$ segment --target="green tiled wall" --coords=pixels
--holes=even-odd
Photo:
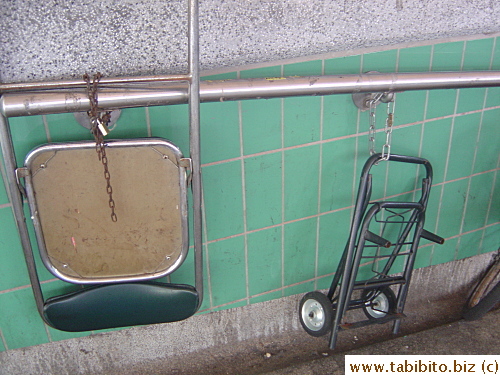
[[[202,312],[213,311],[328,287],[347,238],[359,172],[368,155],[368,113],[356,110],[349,95],[209,103],[202,105],[202,155],[204,187],[205,295]],[[445,246],[436,246],[423,241],[415,266],[424,267],[496,250],[500,242],[500,184],[498,179],[500,134],[500,88],[450,90],[410,91],[397,94],[392,152],[427,157],[434,166],[435,176],[428,209],[426,228],[446,238]],[[317,60],[246,70],[210,77],[214,79],[246,78],[288,75],[345,74],[370,71],[399,72],[463,70],[500,70],[500,39],[482,39],[398,49],[323,60]],[[0,351],[18,348],[90,334],[63,333],[44,326],[36,310],[4,185],[0,185]],[[159,136],[171,139],[188,155],[187,106],[180,106],[124,109],[113,136],[119,138]],[[78,125],[71,114],[11,118],[12,132],[19,163],[31,148],[46,142],[90,139],[88,132]],[[383,165],[378,167],[388,178],[374,185],[374,193],[380,197],[397,195],[412,196],[415,188],[413,171]],[[191,252],[182,267],[171,276],[173,282],[193,282],[193,257]],[[48,295],[58,292],[64,284],[42,269],[43,290]],[[378,110],[377,128],[382,129],[385,110],[382,105]],[[381,147],[383,134],[379,132],[377,148]]]

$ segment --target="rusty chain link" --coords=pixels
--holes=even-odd
[[[88,112],[91,124],[91,132],[94,137],[96,144],[96,151],[101,162],[104,168],[104,175],[106,182],[106,191],[109,197],[108,204],[111,210],[111,218],[113,222],[117,222],[117,216],[115,212],[115,203],[113,197],[113,190],[110,181],[111,178],[108,166],[108,160],[105,148],[104,137],[108,132],[107,126],[110,120],[110,112],[105,112],[102,114],[98,107],[98,83],[102,76],[101,73],[97,72],[91,81],[89,74],[85,74],[83,78],[87,86],[87,92],[90,104],[90,109]]]

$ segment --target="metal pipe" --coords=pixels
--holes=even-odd
[[[73,88],[86,88],[86,82],[82,79],[80,80],[51,81],[45,82],[8,83],[0,83],[0,94],[11,92],[29,91],[38,90],[68,89]],[[177,75],[165,75],[143,76],[121,77],[104,77],[100,79],[100,86],[112,86],[116,84],[148,83],[157,82],[182,81],[188,81],[192,78],[190,74],[179,74]]]
[[[17,228],[20,238],[31,284],[37,308],[41,317],[45,320],[43,312],[44,299],[36,269],[36,265],[23,208],[23,203],[21,194],[17,184],[16,169],[17,168],[14,150],[8,119],[0,115],[0,143],[1,151],[5,165],[6,184]]]
[[[479,71],[475,72],[445,72],[369,74],[273,78],[205,81],[200,82],[200,101],[205,102],[282,97],[345,94],[364,92],[395,92],[412,90],[449,89],[500,86],[500,71]],[[37,92],[4,94],[0,100],[0,112],[9,117],[71,112],[81,112],[89,110],[89,102],[85,92],[72,91],[70,92]],[[147,89],[102,90],[99,95],[99,106],[104,109],[179,104],[188,102],[188,85],[175,84],[151,85]]]
[[[201,175],[200,146],[200,92],[199,69],[199,17],[198,0],[189,0],[189,15],[188,19],[189,25],[188,30],[189,45],[188,56],[188,69],[192,79],[189,85],[189,110],[190,132],[190,155],[192,162],[192,169],[191,173],[192,179],[193,213],[194,249],[195,255],[195,287],[199,296],[198,307],[199,309],[203,300],[203,258],[202,227],[202,190]]]

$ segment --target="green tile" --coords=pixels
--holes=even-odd
[[[433,186],[431,189],[426,211],[424,229],[428,230],[431,232],[436,232],[436,226],[438,218],[439,206],[439,202],[441,198],[441,193],[443,188],[443,184],[438,186]],[[440,235],[442,234],[439,231],[435,234]],[[426,241],[423,242],[426,243]]]
[[[495,48],[492,53],[492,58],[493,58],[491,70],[500,70],[500,38],[496,36],[495,41]]]
[[[262,295],[251,298],[250,299],[250,304],[257,303],[273,300],[282,297],[282,291],[280,290],[281,291],[276,291],[268,293],[266,293]]]
[[[212,240],[229,236],[243,232],[243,216],[241,166],[240,161],[226,163],[203,167],[204,202],[208,236],[208,240]]]
[[[495,174],[494,172],[478,175],[471,178],[466,212],[465,214],[463,232],[467,232],[473,230],[483,227],[485,222],[486,217],[485,217],[490,201],[490,194],[492,193]]]
[[[10,206],[4,208],[0,209],[0,223],[2,223],[0,234],[0,257],[2,260],[0,263],[0,290],[5,290],[30,284],[29,281],[21,244],[18,236],[16,226]]]
[[[480,230],[469,233],[465,234],[460,237],[460,241],[459,246],[457,250],[457,259],[461,259],[480,254],[480,246],[483,232],[484,231]]]
[[[457,109],[457,113],[462,113],[470,111],[474,111],[482,109],[484,104],[484,100],[486,92],[486,88],[469,88],[467,89],[461,89],[459,95]]]
[[[354,169],[354,162],[356,138],[348,138],[323,144],[322,151],[322,170],[321,193],[321,202],[320,211],[325,212],[350,206],[352,198],[352,185]]]
[[[491,87],[487,88],[487,96],[486,101],[485,108],[491,107],[500,106],[500,87]]]
[[[46,118],[49,130],[50,137],[52,142],[82,141],[85,140],[93,140],[93,137],[89,129],[87,129],[79,124],[72,113],[64,113],[62,114],[54,114],[46,115]]]
[[[315,290],[318,290],[329,289],[333,280],[333,275],[328,275],[328,276],[317,279]]]
[[[324,102],[323,135],[323,139],[328,139],[355,134],[356,130],[358,114],[358,108],[354,105],[351,94],[344,94],[342,95],[332,95],[324,97]]]
[[[488,225],[493,224],[498,222],[500,217],[500,177],[497,172],[494,189],[491,200],[490,210],[487,222],[486,224]]]
[[[3,342],[2,337],[2,333],[0,329],[0,352],[5,351],[6,349],[6,348]]]
[[[410,155],[417,156],[419,151],[422,128],[422,124],[416,124],[401,128],[395,128],[392,133],[391,148],[391,153],[403,155]],[[377,134],[377,139],[379,146],[380,151],[386,140],[386,136],[384,132]]]
[[[315,289],[314,285],[314,281],[308,281],[310,282],[301,283],[297,285],[294,285],[290,287],[286,287],[284,290],[284,296],[289,296],[301,294],[309,292],[314,290]]]
[[[481,252],[484,253],[498,250],[500,246],[500,240],[499,242],[500,234],[500,225],[496,224],[485,228],[484,232],[484,236],[481,248]]]
[[[320,139],[321,97],[292,97],[284,99],[284,143],[285,147],[289,147],[316,141]]]
[[[356,280],[356,281],[367,280],[375,276],[375,275],[372,268],[373,264],[367,264],[365,265],[359,265],[361,266],[357,269]]]
[[[322,60],[315,60],[313,61],[309,61],[284,65],[283,69],[284,73],[284,76],[299,76],[322,75]]]
[[[455,260],[455,256],[457,247],[457,237],[452,239],[448,240],[442,245],[438,246],[434,246],[434,252],[433,250],[431,265],[434,265],[449,262]]]
[[[325,75],[356,74],[361,73],[361,55],[354,55],[352,56],[348,56],[336,58],[325,60],[324,65]]]
[[[0,156],[0,178],[1,176],[0,185],[0,205],[3,205],[9,203],[9,200],[8,195],[6,189],[6,184],[5,171],[2,158]]]
[[[429,71],[431,59],[432,46],[418,46],[420,47],[405,48],[401,49],[399,53],[398,72],[425,72]]]
[[[37,146],[47,143],[47,137],[42,116],[33,116],[31,117],[18,117],[9,119],[12,137],[18,165],[23,165],[25,158],[29,151],[30,151]]]
[[[154,137],[161,137],[169,140],[179,147],[185,156],[190,155],[189,148],[189,117],[187,105],[174,105],[170,106],[161,106],[148,108],[150,120],[151,135]]]
[[[282,221],[282,153],[273,153],[249,158],[245,160],[245,183],[247,230],[253,230],[277,224]]]
[[[281,148],[282,140],[282,126],[281,99],[277,99],[259,100],[247,100],[241,102],[244,154],[247,155],[277,149]]]
[[[443,182],[448,152],[448,141],[450,136],[452,120],[450,118],[439,120],[431,121],[424,123],[424,131],[422,145],[421,156],[429,160],[433,168],[434,174],[433,182],[434,184]]]
[[[489,70],[493,49],[494,38],[488,38],[484,39],[470,40],[465,42],[465,49],[463,67],[463,71],[476,70]]]
[[[447,181],[467,176],[471,174],[475,151],[475,144],[477,137],[478,130],[481,119],[480,113],[472,113],[474,114],[465,115],[455,118],[454,126],[453,130],[451,147],[450,151],[446,176]]]
[[[498,150],[498,146],[500,143],[500,133],[498,130],[500,127],[500,109],[484,111],[481,126],[481,131],[478,138],[476,158],[473,172],[477,173],[490,170],[495,169],[497,165]]]
[[[363,66],[362,70],[364,73],[372,71],[383,73],[391,73],[396,71],[396,65],[398,52],[395,48],[394,50],[390,50],[384,51],[365,54],[363,56]]]
[[[317,214],[318,205],[319,149],[318,145],[306,147],[298,148],[285,151],[285,172],[284,191],[285,195],[284,200],[285,221],[288,221]]]
[[[388,175],[386,185],[386,196],[390,196],[392,201],[413,201],[412,194],[406,194],[392,198],[392,196],[401,194],[407,192],[413,191],[415,188],[420,189],[422,185],[422,179],[426,177],[425,168],[420,168],[418,165],[405,163],[390,162],[389,165]],[[416,152],[411,152],[407,153],[403,152],[404,155],[416,155]],[[420,198],[421,193],[417,192],[415,200]]]
[[[468,183],[467,179],[456,181],[446,184],[443,189],[443,194],[439,220],[439,229],[437,234],[442,237],[447,238],[459,234],[463,215],[465,195],[466,195]]]
[[[44,324],[37,310],[32,292],[30,288],[26,288],[11,292],[0,294],[0,311],[2,312],[0,316],[0,329],[1,329],[9,350],[46,343],[49,341],[45,329]]]
[[[195,285],[194,249],[190,248],[186,258],[181,266],[169,276],[172,283],[192,285]],[[206,274],[205,266],[204,268],[204,274]]]
[[[275,66],[267,67],[245,70],[240,72],[240,79],[257,78],[265,78],[269,77],[272,78],[277,77],[281,77],[281,65],[277,65]]]
[[[426,267],[431,265],[431,257],[433,249],[433,246],[426,246],[418,249],[414,265],[414,269]],[[427,241],[423,241],[421,242],[425,242]]]
[[[240,156],[240,142],[239,127],[238,102],[215,102],[213,103],[203,103],[200,110],[201,116],[201,155],[202,163],[209,163],[234,158]]]
[[[320,217],[319,241],[318,250],[318,276],[326,275],[336,272],[346,244],[348,240],[351,223],[351,209],[344,209],[346,210],[337,211]]]
[[[219,74],[211,75],[201,77],[199,78],[203,81],[212,80],[217,80],[236,79],[237,77],[237,73],[235,72],[229,72],[227,73],[223,73]]]
[[[426,99],[426,91],[407,91],[396,94],[394,110],[394,125],[400,125],[418,122],[424,120],[424,111]],[[386,110],[387,105],[383,103],[379,105]],[[383,117],[388,117],[384,114],[379,114]]]
[[[432,64],[432,71],[456,71],[461,70],[463,50],[464,48],[464,42],[460,41],[461,42],[455,42],[438,44],[434,45]]]
[[[248,234],[247,240],[248,248],[248,261],[249,291],[250,295],[254,295],[259,294],[280,288],[282,285],[282,241],[281,239],[282,227],[277,227]]]
[[[449,89],[444,89],[440,90],[429,90],[426,118],[429,119],[439,118],[440,117],[453,115],[455,110],[455,105],[457,90]]]
[[[107,138],[129,139],[134,138],[148,137],[148,133],[147,126],[145,108],[126,108],[122,109],[120,117],[117,122],[116,125]]]
[[[31,216],[30,211],[27,205],[24,205],[24,214],[27,219],[26,222],[31,245],[33,251],[38,277],[40,281],[44,281],[56,278],[51,274],[42,262],[38,248],[38,244],[36,238],[33,222],[30,218]]]
[[[287,286],[315,278],[316,243],[317,219],[315,218],[295,222],[285,225],[284,230],[284,239],[285,243],[284,258],[284,285]]]
[[[244,252],[244,237],[240,236],[209,244],[208,246],[210,269],[210,279],[213,304],[216,306],[232,302],[246,297],[245,261]]]

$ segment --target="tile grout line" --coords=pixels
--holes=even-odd
[[[488,208],[487,208],[484,222],[485,229],[489,219],[489,217],[491,210],[493,198],[495,192],[496,182],[498,174],[498,170],[500,166],[500,154],[497,160],[497,172],[496,170],[493,177],[492,186],[490,192],[489,199]],[[483,244],[485,235],[486,233],[486,228],[485,230],[484,228],[482,235],[479,248],[481,248]]]
[[[238,114],[239,132],[240,152],[241,160],[240,164],[241,168],[241,173],[242,207],[243,211],[244,249],[245,276],[246,296],[246,300],[247,304],[250,304],[249,295],[249,273],[248,250],[248,235],[247,216],[246,193],[245,165],[245,160],[243,157],[244,153],[243,140],[243,129],[242,110],[241,101],[238,101]],[[238,73],[237,77],[240,78],[240,74]]]
[[[319,254],[320,220],[321,204],[322,190],[321,188],[322,184],[323,170],[322,172],[323,160],[323,145],[324,144],[320,143],[319,148],[318,189],[317,211],[316,230],[315,257],[315,263],[314,274],[316,278],[318,273],[319,259]],[[323,140],[324,126],[324,95],[320,99],[320,140]],[[325,71],[325,62],[326,61],[322,60],[321,74],[324,75]],[[314,285],[314,289],[317,290],[317,280],[315,280]]]
[[[316,281],[322,278],[334,276],[335,272],[332,272],[327,274],[323,275],[310,279],[305,280],[295,283],[279,288],[274,289],[261,293],[256,294],[249,297],[251,298],[255,298],[263,296],[281,291],[283,295],[284,290],[292,288],[301,285]],[[445,238],[445,242],[446,241],[465,235],[473,233],[479,231],[484,230],[490,227],[500,224],[500,222],[496,222],[488,225],[484,227],[479,228],[460,234]],[[246,299],[241,299],[233,301],[220,305],[214,306],[214,309],[218,309],[222,307],[228,306],[240,302],[242,302]],[[433,245],[432,242],[418,247],[418,249],[428,247]],[[371,263],[367,263],[366,264],[362,264],[359,266],[365,266]],[[203,310],[199,312],[209,311],[207,310]]]
[[[450,158],[453,135],[455,121],[457,114],[458,105],[460,94],[460,89],[456,90],[455,100],[454,113],[451,117],[451,124],[448,145],[447,153],[444,170],[443,181],[446,181],[448,171],[449,159]],[[436,223],[434,233],[438,232],[440,216],[441,216],[441,211],[444,192],[444,185],[441,190],[440,195],[437,212]],[[462,54],[461,61],[460,70],[462,70],[464,60],[465,42],[462,48]],[[434,254],[434,246],[431,252],[431,265]],[[455,258],[456,256],[457,249],[455,249]]]
[[[491,211],[492,202],[495,190],[497,174],[495,171],[493,178],[491,190],[490,190],[488,206],[486,212],[484,223],[485,226],[489,219],[490,209]],[[494,37],[493,40],[492,50],[490,60],[489,70],[491,71],[493,68],[493,64],[495,56],[496,45],[498,37]],[[481,249],[483,245],[486,232],[484,229],[479,243],[479,249]],[[485,103],[483,106],[483,110],[486,104],[490,90],[486,87],[485,98]],[[496,167],[499,168],[500,158],[500,154],[497,159],[497,163]],[[484,116],[484,109],[481,115]],[[478,138],[479,141],[479,135]]]
[[[9,350],[6,340],[4,336],[1,327],[0,330],[0,338],[4,346],[6,351],[8,351]]]
[[[467,184],[466,192],[463,209],[462,210],[462,216],[458,234],[462,233],[468,201],[468,196],[471,180],[469,177]],[[460,71],[463,71],[464,64],[467,46],[467,41],[464,41],[463,43],[461,64]],[[453,259],[456,260],[458,256],[459,249],[460,247],[461,237],[458,237],[457,242],[455,248],[455,254]],[[458,104],[461,91],[459,88],[457,91],[457,97],[455,110],[454,112],[456,113],[458,109]],[[453,132],[456,116],[452,121],[452,132]],[[448,163],[447,165],[445,175],[445,179],[447,174]],[[481,120],[482,122],[483,111],[481,111]],[[473,168],[471,168],[470,173],[473,173]],[[484,98],[483,96],[483,110],[484,108]],[[449,151],[451,153],[451,143]],[[477,148],[477,143],[474,147]],[[449,157],[447,161],[449,161]],[[480,124],[481,127],[481,121]],[[474,164],[474,158],[473,161]]]
[[[318,145],[323,143],[329,143],[346,139],[363,137],[367,135],[369,131],[363,132],[359,132],[359,127],[356,133],[349,135],[327,139],[320,141],[315,141],[303,144],[292,146],[284,147],[277,149],[242,156],[245,159],[252,158],[281,152],[290,150]],[[457,114],[447,115],[430,119],[394,126],[394,129],[399,129],[419,125],[423,123],[428,123],[440,120],[463,116],[482,112],[482,110],[477,110],[469,111]],[[213,162],[202,164],[202,167],[208,167],[221,164],[238,161],[242,158],[240,156],[232,158]],[[500,109],[500,105],[484,109],[487,111]],[[377,133],[383,132],[383,129],[379,129]]]
[[[344,207],[333,210],[320,213],[317,215],[313,215],[288,221],[283,221],[282,223],[248,231],[247,234],[249,234],[261,231],[275,228],[279,227],[283,227],[289,224],[314,218],[319,216],[323,216],[353,208],[355,206],[351,205],[351,206]],[[489,173],[496,173],[500,168],[496,168],[491,170],[480,172],[470,175],[462,177],[453,180],[437,183],[432,185],[432,187],[442,186],[459,181],[467,179],[481,175]],[[213,240],[207,241],[207,244],[215,243],[221,241],[238,237],[244,235],[244,233],[239,233],[233,235]],[[383,197],[377,200],[374,200],[374,202],[382,200],[386,200],[411,193],[414,191],[407,191],[389,196]],[[420,188],[415,191],[421,190]]]
[[[470,173],[471,176],[474,171],[477,158],[477,155],[482,128],[483,127],[484,111],[480,115],[479,126],[477,131],[477,135],[475,141],[474,153]],[[465,218],[467,213],[467,209],[469,202],[470,190],[472,182],[472,178],[469,178],[467,185],[464,206],[459,231],[458,233],[462,233],[465,223]],[[458,250],[461,244],[461,237],[459,237],[457,241],[457,252],[455,258],[458,256]],[[486,89],[483,99],[483,108],[485,107],[487,99],[487,91]],[[479,254],[480,246],[478,246],[477,254]],[[482,239],[480,243],[481,246]]]
[[[213,308],[212,284],[211,279],[209,256],[209,249],[208,232],[206,218],[206,214],[205,209],[202,209],[202,223],[203,237],[205,238],[205,242],[202,241],[201,250],[204,257],[203,257],[206,267],[206,279],[208,286],[205,290],[208,290],[209,298],[209,309]],[[201,184],[202,194],[202,207],[205,207],[205,199],[204,194],[203,183]],[[206,298],[206,295],[203,297]]]
[[[280,101],[281,109],[280,107],[281,115],[281,176],[281,222],[280,226],[282,227],[281,234],[281,282],[282,288],[284,288],[285,282],[285,224],[284,226],[285,218],[285,162],[284,139],[284,133],[285,129],[284,118],[284,98],[281,98]],[[281,65],[281,74],[283,77],[284,71],[284,65]],[[282,297],[284,297],[284,290],[282,290]]]
[[[418,153],[418,157],[422,157],[422,151],[424,140],[425,128],[427,116],[429,100],[429,90],[426,90],[423,115],[423,120],[421,128],[420,141]],[[432,45],[430,53],[429,61],[429,65],[428,72],[432,71],[432,64],[434,53],[434,45]],[[418,189],[417,188],[418,180],[417,182],[419,172],[417,168],[414,189]],[[417,199],[416,198],[416,191],[413,195],[413,200]]]
[[[147,135],[148,137],[152,137],[151,123],[150,118],[150,114],[149,107],[144,107],[145,109],[145,117],[146,121]]]
[[[50,143],[52,142],[51,135],[50,136],[50,131],[48,123],[47,116],[45,115],[41,115],[44,126],[45,133],[47,138],[47,142]]]

